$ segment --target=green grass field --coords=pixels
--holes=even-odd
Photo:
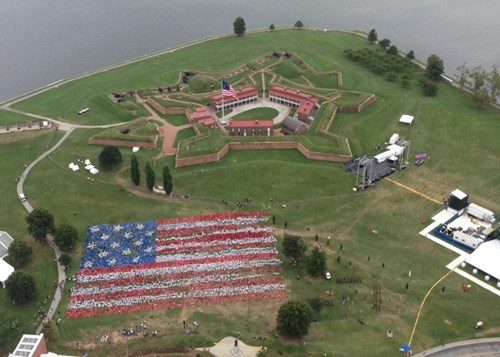
[[[244,112],[244,113],[239,114],[231,118],[231,120],[252,120],[271,119],[275,118],[279,113],[276,109],[272,108],[256,108]]]
[[[81,355],[75,344],[91,349],[92,356],[120,356],[152,346],[209,346],[224,336],[240,334],[245,343],[252,344],[255,336],[266,336],[267,356],[321,356],[325,353],[336,356],[399,356],[398,345],[408,342],[420,303],[430,287],[448,271],[445,267],[456,255],[420,236],[423,217],[428,221],[440,206],[384,180],[371,190],[353,193],[355,177],[343,171],[340,164],[307,160],[296,150],[230,151],[220,162],[176,169],[173,157],[156,158],[154,167],[159,183],[163,166],[169,165],[173,177],[174,193],[189,194],[189,199],[171,199],[148,192],[144,182],[143,166],[159,154],[159,149],[136,153],[142,173],[141,184],[137,187],[130,182],[130,149],[122,149],[123,163],[119,168],[90,177],[81,171],[75,173],[67,169],[67,163],[88,158],[97,164],[100,147],[88,145],[88,138],[103,129],[76,129],[61,147],[35,167],[25,183],[25,193],[33,206],[46,208],[55,215],[56,224],[68,223],[78,228],[80,243],[89,224],[134,221],[237,209],[237,203],[251,197],[253,205],[248,209],[266,209],[275,218],[279,249],[286,221],[290,233],[302,235],[310,250],[316,245],[327,253],[329,269],[334,277],[361,277],[360,284],[340,284],[321,278],[312,278],[284,261],[283,273],[286,278],[290,297],[303,300],[333,292],[334,305],[325,307],[304,340],[274,339],[275,317],[281,301],[190,307],[179,309],[70,320],[64,318],[59,326],[60,341],[52,346],[60,353]],[[295,52],[319,72],[342,71],[345,89],[359,93],[375,93],[377,101],[361,113],[338,115],[330,130],[334,134],[347,137],[354,155],[376,152],[371,148],[384,143],[395,131],[412,140],[411,153],[427,151],[431,158],[423,165],[395,173],[392,178],[439,200],[457,187],[469,193],[472,201],[500,213],[500,149],[497,138],[500,129],[499,112],[488,109],[480,109],[464,94],[444,84],[439,84],[439,95],[433,98],[424,97],[416,83],[406,90],[370,72],[342,55],[345,48],[360,49],[370,46],[361,38],[348,33],[284,30],[214,40],[74,81],[17,103],[16,109],[82,124],[106,124],[129,121],[135,118],[127,108],[112,104],[107,97],[110,92],[149,88],[175,83],[181,70],[196,70],[218,73],[246,64],[273,50]],[[415,352],[440,344],[476,337],[475,322],[482,319],[485,327],[478,336],[497,336],[500,330],[500,309],[497,296],[474,285],[468,294],[460,290],[464,279],[452,273],[431,294],[423,310],[413,342]],[[0,226],[15,238],[29,242],[35,248],[35,259],[25,270],[35,276],[40,298],[51,294],[56,271],[51,248],[37,243],[27,234],[23,211],[15,191],[15,180],[23,168],[62,136],[62,132],[44,131],[0,134],[0,176],[3,189]],[[34,315],[37,305],[13,306],[0,288],[0,354],[11,350],[22,332],[35,332]],[[147,319],[160,334],[158,338],[124,338],[115,332]],[[225,142],[215,130],[210,140],[190,144],[190,150],[201,153]],[[199,335],[184,335],[181,330],[183,320],[200,322]],[[372,309],[372,289],[381,286],[381,312]],[[111,345],[101,345],[95,337],[106,329],[113,332]],[[412,127],[399,124],[398,120],[403,113],[417,116]],[[75,273],[82,249],[74,250],[70,275]],[[280,74],[295,73],[301,68],[290,61]],[[319,137],[316,145],[332,151],[332,141]],[[176,140],[191,138],[193,130],[180,131]],[[15,331],[7,327],[18,316],[22,326]],[[92,107],[89,115],[79,116],[75,112],[86,106]],[[18,119],[1,111],[0,123]],[[69,296],[65,294],[59,310],[64,315]],[[386,337],[386,330],[394,331],[394,338]],[[342,295],[350,299],[342,305]],[[333,237],[328,246],[326,236]]]

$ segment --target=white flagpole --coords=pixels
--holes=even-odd
[[[223,82],[221,82],[221,89],[222,105],[222,123],[226,122],[225,121],[224,116],[225,116],[224,111],[224,103],[223,86]]]

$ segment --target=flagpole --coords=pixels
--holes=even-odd
[[[222,123],[226,122],[225,121],[224,116],[225,116],[224,109],[224,103],[223,86],[223,82],[221,82],[221,89],[222,105]]]

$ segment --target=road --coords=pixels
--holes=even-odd
[[[422,357],[426,356],[439,357],[487,357],[500,356],[500,338],[484,338],[480,339],[468,340],[445,344],[414,355],[414,357]]]

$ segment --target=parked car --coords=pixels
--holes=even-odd
[[[328,272],[325,272],[325,277],[328,281],[329,280],[332,278],[330,272],[326,271]]]
[[[27,199],[26,198],[24,194],[22,193],[19,194],[19,200],[20,198],[21,202],[26,202]]]

